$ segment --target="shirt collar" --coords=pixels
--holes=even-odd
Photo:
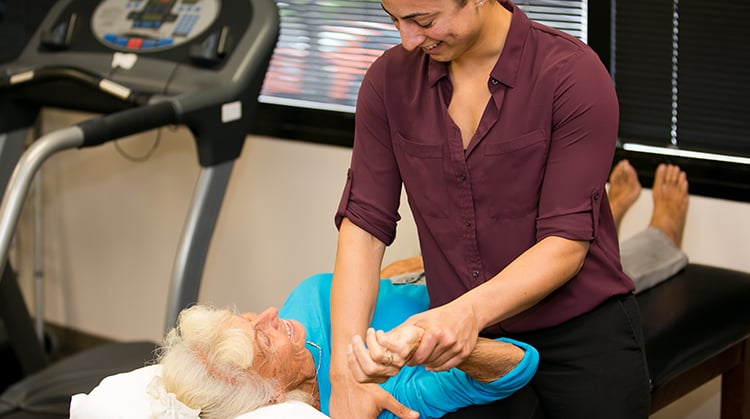
[[[512,13],[512,19],[508,34],[500,57],[490,75],[495,79],[509,87],[513,87],[517,82],[523,50],[530,32],[531,22],[523,11],[510,1],[500,0],[501,4],[508,8]]]
[[[501,4],[512,12],[512,20],[502,53],[497,63],[491,72],[490,76],[509,87],[513,87],[517,81],[521,57],[523,49],[529,35],[531,23],[525,13],[509,0],[498,0]],[[448,76],[448,67],[447,63],[433,60],[426,57],[429,61],[428,68],[428,79],[431,86],[433,86],[441,79]]]
[[[433,87],[443,78],[448,76],[448,68],[447,63],[443,62],[439,62],[431,59],[426,54],[425,57],[428,61],[428,78],[430,86]]]

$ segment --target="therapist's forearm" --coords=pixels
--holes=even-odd
[[[531,307],[564,284],[580,271],[589,248],[589,243],[584,241],[575,241],[553,236],[545,238],[522,254],[489,281],[459,297],[455,302],[475,308],[475,312],[480,316],[479,323],[482,327],[490,326],[519,313]]]
[[[340,228],[331,294],[332,359],[331,370],[331,377],[341,374],[348,374],[346,355],[347,348],[355,334],[363,336],[371,321],[379,286],[379,273],[385,249],[385,245],[373,236],[344,218]]]

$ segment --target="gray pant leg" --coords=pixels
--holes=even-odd
[[[687,255],[678,248],[658,228],[648,227],[620,244],[621,254],[621,259],[623,270],[635,283],[636,293],[644,291],[668,279],[678,272],[687,265],[688,261]]]
[[[391,282],[395,284],[426,284],[425,279],[425,275],[424,271],[416,271],[418,272],[413,272],[397,275],[390,278]]]

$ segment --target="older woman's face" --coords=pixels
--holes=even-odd
[[[236,317],[241,327],[251,330],[255,337],[255,350],[256,356],[252,367],[263,377],[273,379],[286,390],[294,389],[301,383],[315,377],[316,372],[313,358],[305,346],[306,334],[304,327],[298,321],[283,319],[279,319],[277,308],[269,308],[259,314],[253,313],[244,313]]]

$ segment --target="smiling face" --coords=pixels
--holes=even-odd
[[[253,313],[237,314],[233,311],[198,304],[181,311],[176,327],[169,332],[157,353],[162,370],[161,377],[167,391],[174,394],[179,401],[192,408],[201,410],[202,416],[223,418],[234,417],[266,405],[289,400],[297,400],[319,407],[316,370],[312,355],[305,347],[306,334],[303,326],[297,322],[279,319],[276,308],[268,309],[259,315]]]
[[[483,24],[483,20],[478,10],[484,4],[473,0],[469,0],[462,4],[455,0],[382,0],[382,7],[389,15],[399,31],[403,48],[409,51],[420,48],[433,59],[444,62],[456,60],[472,49],[477,44]]]
[[[313,358],[305,346],[306,333],[304,328],[298,321],[283,319],[279,319],[277,308],[269,308],[259,314],[253,313],[245,313],[230,317],[231,327],[237,327],[247,330],[255,336],[254,343],[255,358],[252,367],[260,376],[274,380],[281,390],[290,390],[300,387],[303,383],[316,380],[316,370]]]

